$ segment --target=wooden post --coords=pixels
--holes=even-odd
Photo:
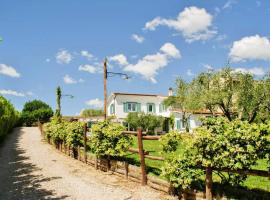
[[[84,127],[84,162],[87,163],[87,125],[85,122]]]
[[[129,168],[129,164],[126,160],[124,163],[125,169],[125,178],[128,179]]]
[[[139,153],[141,165],[142,181],[141,183],[143,186],[147,184],[147,179],[146,170],[145,161],[144,152],[143,145],[142,134],[142,130],[140,127],[138,130],[137,138],[138,136],[138,141]]]
[[[212,169],[211,167],[207,167],[206,170],[206,200],[212,200]]]

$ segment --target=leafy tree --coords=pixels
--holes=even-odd
[[[59,119],[61,118],[61,102],[62,94],[60,86],[58,86],[56,90],[56,94],[57,108],[55,112],[55,116]]]
[[[137,130],[137,128],[141,127],[143,131],[147,131],[149,133],[153,134],[156,128],[162,127],[162,126],[164,119],[163,117],[150,114],[146,114],[143,112],[130,112],[127,117],[126,120],[126,121],[129,125],[131,129]]]
[[[232,120],[238,118],[242,120],[246,120],[250,123],[260,120],[265,120],[270,117],[270,75],[267,76],[259,80],[255,79],[251,74],[246,73],[236,72],[230,68],[224,68],[219,71],[210,71],[201,73],[190,82],[186,82],[181,78],[176,79],[176,91],[175,96],[169,97],[164,101],[165,105],[182,109],[184,113],[191,113],[195,110],[208,110],[214,115],[218,112],[222,112],[225,117],[231,121]]]
[[[21,114],[21,119],[24,124],[28,126],[31,126],[38,122],[38,121],[43,122],[47,122],[53,116],[53,112],[50,106],[47,104],[39,100],[35,100],[25,103],[25,104]]]
[[[99,116],[103,116],[104,112],[103,110],[99,109],[84,109],[81,113],[80,115],[83,117],[92,117]]]

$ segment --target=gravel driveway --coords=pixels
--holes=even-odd
[[[148,187],[142,187],[138,184],[114,175],[109,175],[103,172],[97,171],[93,168],[66,156],[57,151],[53,147],[41,140],[40,134],[37,128],[16,128],[14,132],[7,137],[0,148],[0,199],[7,200],[12,199],[17,200],[27,199],[31,200],[44,199],[63,199],[108,200],[136,200],[143,199],[147,200],[153,199],[157,200],[162,199],[176,199],[165,194],[159,192]]]

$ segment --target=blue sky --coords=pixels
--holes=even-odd
[[[64,115],[73,115],[80,112],[82,108],[100,107],[103,97],[103,86],[101,62],[107,56],[111,71],[128,73],[133,78],[127,81],[117,77],[113,77],[108,80],[108,91],[167,94],[168,87],[174,86],[175,77],[181,76],[190,81],[195,75],[210,68],[218,69],[226,65],[229,60],[232,67],[240,71],[251,73],[258,77],[262,77],[270,68],[269,64],[270,58],[270,1],[236,0],[217,1],[213,0],[206,1],[178,0],[138,0],[134,1],[128,0],[48,0],[44,1],[38,0],[2,0],[0,4],[0,37],[4,39],[0,44],[0,93],[12,102],[18,110],[22,109],[25,102],[34,99],[40,99],[55,107],[55,89],[59,84],[62,88],[64,94],[74,94],[74,99],[63,98],[62,106]]]

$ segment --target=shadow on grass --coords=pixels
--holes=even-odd
[[[18,146],[20,136],[19,132],[20,128],[17,128],[13,133],[8,135],[5,139],[5,141],[1,143],[0,148],[0,199],[6,200],[15,199],[26,200],[49,199],[58,200],[67,198],[69,196],[60,196],[56,197],[55,191],[45,189],[41,187],[42,183],[46,182],[47,183],[56,179],[60,179],[62,177],[45,177],[41,175],[37,175],[41,169],[31,163],[29,157],[24,156],[25,151]]]

